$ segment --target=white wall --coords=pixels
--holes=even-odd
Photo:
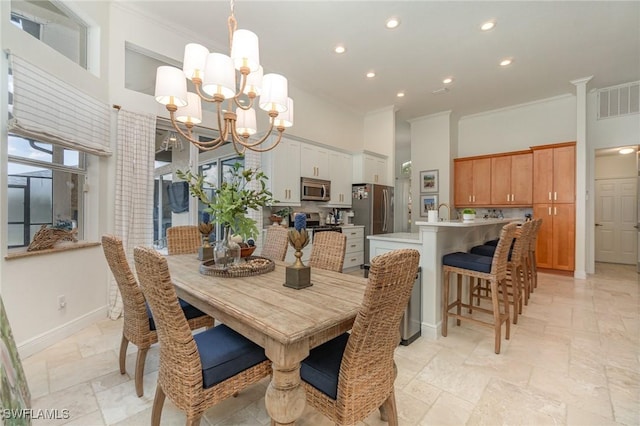
[[[595,162],[594,179],[607,179],[630,178],[637,177],[637,168],[635,155],[631,154],[623,155],[618,154],[616,155],[609,155],[596,157]]]
[[[417,232],[415,221],[426,220],[420,217],[420,171],[429,170],[439,170],[439,181],[438,202],[451,204],[450,200],[452,176],[452,154],[450,128],[450,120],[451,112],[445,112],[423,117],[410,121],[411,127],[411,151],[412,167],[411,190],[413,207],[412,212],[412,232]],[[444,208],[440,214],[446,215]]]
[[[387,156],[387,172],[386,181],[392,185],[395,180],[395,127],[395,111],[393,105],[379,110],[370,112],[364,117],[363,136],[363,141],[361,149],[381,154]]]
[[[512,151],[527,149],[532,146],[541,145],[559,142],[575,141],[576,133],[576,98],[572,95],[562,96],[468,116],[462,117],[459,122],[458,149],[457,157],[463,157]]]

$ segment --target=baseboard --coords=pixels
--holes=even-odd
[[[100,320],[107,318],[107,307],[106,305],[71,321],[18,344],[17,346],[20,357],[23,359],[49,347]]]
[[[423,337],[429,340],[437,340],[439,335],[440,335],[440,324],[434,325],[429,324],[422,322],[421,327],[421,331],[422,337]]]

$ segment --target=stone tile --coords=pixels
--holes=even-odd
[[[424,416],[417,425],[424,426],[438,425],[441,426],[457,426],[467,424],[473,409],[474,405],[447,392],[443,392]]]
[[[606,418],[596,415],[581,408],[572,405],[568,405],[567,424],[569,425],[592,426],[615,426],[620,424],[608,418]]]
[[[38,360],[27,358],[22,364],[29,388],[32,399],[36,399],[46,395],[49,393],[49,383],[48,376],[47,361],[42,359]]]
[[[566,424],[566,404],[558,400],[553,399],[550,394],[530,388],[517,386],[498,379],[492,379],[470,416],[467,425],[492,425],[505,424],[539,425]]]
[[[268,379],[263,379],[262,381],[240,392],[238,396],[225,399],[212,407],[206,411],[203,416],[212,425],[218,424],[225,421],[235,413],[248,407],[252,404],[263,399],[266,392],[266,387],[268,383]]]
[[[68,387],[63,390],[53,392],[43,397],[32,400],[32,408],[46,410],[68,410],[69,418],[56,420],[34,420],[33,425],[45,424],[60,425],[70,421],[74,421],[84,416],[99,410],[99,407],[90,385],[87,383],[81,383],[74,386]]]
[[[70,422],[66,423],[65,422],[65,426],[106,426],[100,410],[97,410],[83,416],[77,418],[73,418]],[[135,423],[130,423],[131,426]]]
[[[107,424],[112,424],[117,423],[131,416],[152,406],[157,380],[157,373],[154,372],[144,376],[143,383],[145,391],[143,397],[137,397],[133,383],[129,381],[102,391],[96,392],[96,398],[99,404],[105,420]]]
[[[95,377],[99,377],[115,371],[119,371],[117,356],[112,350],[108,352],[103,352],[93,356],[67,362],[49,370],[50,390],[53,392],[81,383],[86,382]]]

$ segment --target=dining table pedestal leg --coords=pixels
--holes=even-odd
[[[307,341],[296,343],[292,345],[283,345],[272,341],[267,343],[265,350],[266,355],[272,362],[272,378],[265,395],[265,403],[267,411],[271,418],[271,425],[294,425],[296,420],[301,416],[305,408],[306,400],[304,389],[301,384],[300,371],[300,362],[309,355],[309,346]]]

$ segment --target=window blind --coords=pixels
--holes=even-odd
[[[56,144],[67,148],[101,156],[110,156],[110,110],[108,106],[80,91],[76,88],[17,56],[11,55],[13,78],[13,100],[12,117],[9,123],[9,131],[23,137]]]

